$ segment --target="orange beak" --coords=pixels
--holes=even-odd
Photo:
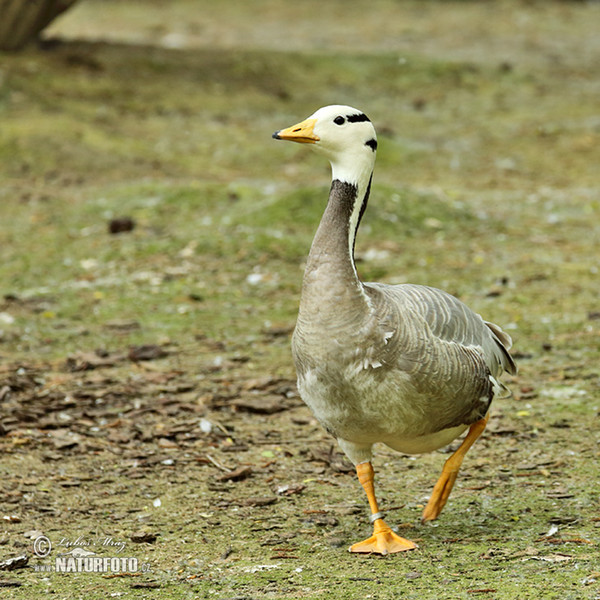
[[[275,132],[272,137],[276,139],[287,140],[302,143],[315,143],[321,139],[314,133],[314,126],[316,122],[316,119],[306,119],[306,120],[285,129]]]

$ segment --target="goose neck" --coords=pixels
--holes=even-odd
[[[313,242],[308,260],[305,280],[313,271],[318,273],[320,279],[326,280],[332,283],[336,281],[359,283],[354,260],[354,249],[356,234],[369,197],[372,171],[350,181],[337,178],[334,168],[328,203]]]

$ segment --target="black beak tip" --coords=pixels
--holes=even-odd
[[[277,139],[282,139],[279,136],[279,134],[280,130],[277,131],[272,134],[272,138]]]

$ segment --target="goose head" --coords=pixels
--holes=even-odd
[[[272,138],[309,144],[318,152],[325,155],[331,163],[333,178],[350,183],[356,183],[365,178],[370,178],[373,168],[377,146],[377,138],[375,130],[368,117],[361,111],[353,107],[342,105],[331,105],[322,108],[300,123],[274,133]]]

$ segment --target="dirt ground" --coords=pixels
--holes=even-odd
[[[0,591],[2,598],[29,599],[52,593],[53,598],[376,599],[600,599],[600,504],[598,481],[600,394],[600,256],[600,75],[599,2],[274,1],[241,2],[84,0],[50,27],[41,45],[0,57]],[[357,241],[358,268],[364,280],[429,284],[451,292],[512,334],[519,375],[504,378],[514,397],[494,404],[488,429],[468,455],[450,500],[438,522],[421,526],[419,516],[451,447],[430,455],[406,456],[378,446],[374,463],[379,497],[388,522],[420,545],[417,551],[385,557],[350,555],[346,547],[369,534],[368,506],[350,465],[297,396],[289,345],[297,308],[303,264],[327,196],[329,167],[304,149],[273,142],[270,134],[333,102],[355,105],[368,113],[377,128],[380,144],[371,201]]]

